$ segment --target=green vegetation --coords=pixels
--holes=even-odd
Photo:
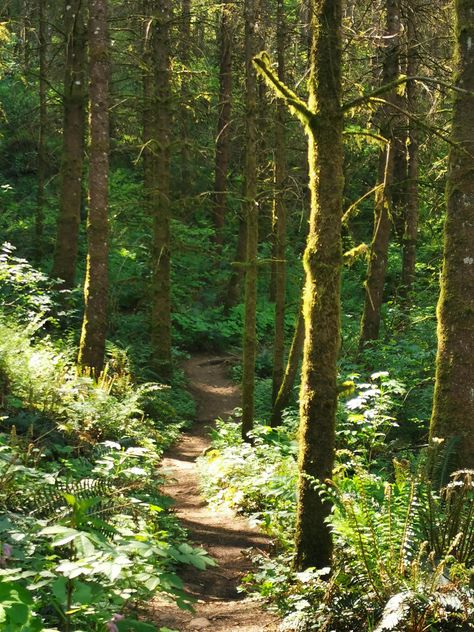
[[[474,629],[474,389],[474,197],[472,144],[474,136],[474,11],[469,0],[179,0],[83,0],[6,2],[0,5],[0,305],[0,629],[9,632],[115,632],[156,630],[143,607],[157,592],[186,609],[194,604],[180,579],[184,565],[204,572],[214,562],[205,551],[191,546],[161,489],[160,458],[196,413],[180,364],[192,353],[227,355],[243,401],[231,420],[218,420],[211,434],[212,445],[199,460],[205,496],[211,505],[223,504],[246,515],[275,541],[274,556],[257,556],[255,569],[243,580],[243,591],[263,596],[282,617],[281,632],[464,632]]]
[[[53,315],[56,308],[49,280],[24,261],[13,256],[11,247],[5,247],[0,262],[0,275],[3,296],[8,298],[0,323],[0,380],[2,411],[0,426],[0,500],[4,509],[0,521],[0,623],[4,631],[79,630],[103,630],[106,623],[116,621],[119,630],[147,631],[157,628],[135,620],[132,607],[159,590],[185,608],[193,607],[179,577],[179,567],[187,563],[201,570],[213,562],[205,552],[187,545],[185,533],[168,511],[170,501],[160,493],[160,480],[156,470],[162,451],[176,438],[186,418],[170,404],[170,389],[155,383],[134,384],[125,354],[115,347],[110,349],[107,368],[96,381],[89,372],[77,369],[71,360],[76,350],[64,340],[53,340],[59,323]],[[189,415],[189,404],[178,391],[177,402],[182,401]]]

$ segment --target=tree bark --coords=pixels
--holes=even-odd
[[[171,118],[170,107],[171,103],[170,66],[170,28],[172,13],[171,0],[156,0],[155,6],[156,10],[153,38],[154,72],[154,100],[153,115],[155,119],[156,132],[153,159],[153,185],[151,191],[151,208],[153,220],[152,283],[152,316],[151,337],[153,356],[153,365],[158,376],[164,381],[168,381],[172,374],[172,362],[171,349],[172,345],[171,322],[171,293],[170,270],[171,260],[170,237],[170,146]]]
[[[46,147],[45,142],[46,136],[47,114],[47,70],[46,66],[47,44],[47,27],[46,23],[47,15],[47,9],[46,0],[38,0],[38,7],[39,69],[39,116],[38,149],[37,190],[35,224],[35,258],[37,262],[41,259],[43,251],[44,218],[45,196],[46,166]]]
[[[72,288],[75,282],[81,211],[85,129],[85,58],[86,36],[84,19],[83,0],[66,0],[64,12],[66,39],[66,51],[63,106],[64,113],[63,122],[63,138],[59,208],[55,249],[51,276],[62,279],[66,288]]]
[[[249,432],[253,429],[254,411],[255,364],[257,347],[256,328],[257,280],[258,232],[257,180],[257,140],[256,136],[257,118],[257,77],[252,61],[256,53],[256,27],[258,15],[258,0],[245,0],[244,6],[245,14],[245,27],[246,107],[246,123],[245,178],[244,197],[246,226],[245,307],[243,345],[242,411],[242,436],[244,440],[249,441]]]
[[[219,114],[217,132],[215,161],[214,212],[215,243],[221,246],[223,242],[223,234],[227,204],[227,184],[230,154],[230,144],[232,97],[232,9],[230,0],[224,0],[220,19],[219,42],[219,101],[218,108]]]
[[[390,110],[389,106],[385,106],[380,113],[382,120],[380,131],[382,136],[387,139],[388,145],[380,151],[378,173],[378,183],[382,185],[376,194],[375,201],[374,229],[365,288],[365,301],[362,319],[360,343],[361,348],[368,342],[377,339],[379,335],[383,297],[388,257],[391,228],[390,208],[392,192],[390,189],[394,181],[394,154],[396,147],[396,136],[394,132],[394,113]],[[395,80],[399,74],[400,0],[386,0],[386,44],[384,56],[382,85],[386,85]],[[394,90],[386,95],[386,99],[389,103],[396,101],[396,94]]]
[[[284,373],[285,338],[286,271],[286,230],[287,218],[285,196],[286,173],[287,169],[286,158],[286,139],[285,130],[286,108],[282,102],[278,100],[275,124],[275,146],[273,220],[274,255],[275,301],[275,325],[272,386],[272,402],[276,402],[283,379]],[[278,74],[280,81],[285,82],[286,78],[285,65],[285,48],[287,33],[284,0],[278,0],[277,11],[277,52]]]
[[[88,245],[85,286],[85,308],[79,352],[79,364],[92,368],[97,377],[103,369],[108,315],[108,186],[109,164],[109,60],[108,7],[107,0],[89,0],[89,23],[88,27],[89,49],[90,143],[89,188]]]
[[[404,296],[408,296],[412,291],[415,278],[416,251],[418,228],[419,202],[419,130],[415,121],[411,118],[409,122],[407,202],[405,225],[403,240],[402,289]],[[408,8],[407,27],[408,48],[407,55],[407,76],[416,76],[418,72],[417,31],[417,20],[416,7],[411,6]],[[408,81],[407,86],[407,102],[408,110],[413,116],[418,112],[418,89],[415,81]]]
[[[191,0],[181,0],[181,9],[180,49],[179,53],[181,65],[181,105],[180,109],[181,127],[181,185],[182,189],[185,193],[185,197],[190,194],[191,184],[191,146],[189,121],[190,117],[189,113],[190,109],[189,72],[191,33]]]
[[[305,325],[305,337],[300,398],[300,444],[295,566],[299,569],[330,566],[332,558],[332,539],[330,529],[326,521],[332,507],[314,487],[314,480],[323,483],[332,477],[335,446],[335,426],[337,402],[337,360],[340,344],[340,281],[342,261],[341,228],[343,185],[343,115],[340,107],[342,38],[342,0],[312,0],[311,18],[312,46],[311,52],[310,97],[309,105],[316,115],[309,122],[309,152],[311,207],[309,234],[304,259],[306,279],[303,308]]]
[[[446,193],[447,201],[443,267],[441,279],[441,292],[438,305],[438,346],[434,400],[430,434],[431,440],[437,437],[446,440],[456,437],[458,441],[456,468],[474,468],[474,391],[472,385],[474,369],[474,182],[472,175],[474,168],[474,75],[474,15],[471,2],[464,0],[455,0],[456,17],[455,84],[465,92],[455,92],[454,101],[453,123]]]

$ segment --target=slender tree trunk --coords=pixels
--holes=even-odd
[[[223,232],[227,207],[227,183],[230,154],[230,143],[232,96],[232,9],[230,0],[224,0],[220,19],[219,42],[219,113],[217,133],[215,162],[214,209],[215,242],[221,246],[223,242]]]
[[[331,509],[330,503],[323,499],[314,485],[314,480],[322,482],[331,479],[334,461],[337,396],[337,360],[340,344],[340,280],[342,261],[341,228],[343,185],[343,115],[340,107],[342,31],[342,0],[312,0],[311,25],[312,39],[309,107],[316,110],[316,116],[309,121],[309,150],[311,209],[309,233],[304,259],[306,278],[304,301],[305,338],[300,399],[300,444],[295,566],[299,569],[330,566],[332,557],[332,539],[330,529],[326,521]]]
[[[258,17],[258,0],[245,0],[244,6],[245,14],[246,116],[245,185],[244,196],[246,227],[246,241],[247,245],[246,256],[245,291],[245,315],[243,345],[242,411],[242,436],[245,440],[249,440],[248,433],[253,429],[254,407],[255,365],[257,347],[256,328],[257,277],[258,233],[258,208],[256,200],[257,192],[257,140],[256,136],[257,118],[257,77],[252,61],[256,53],[256,34],[255,30]]]
[[[242,286],[245,274],[244,271],[244,265],[246,254],[247,241],[246,228],[246,222],[240,215],[238,218],[238,237],[235,261],[232,270],[230,277],[224,302],[226,312],[227,311],[241,302]]]
[[[82,192],[85,127],[85,58],[86,36],[84,18],[84,0],[65,0],[64,18],[66,35],[66,53],[63,102],[63,139],[61,173],[59,211],[57,222],[57,232],[52,272],[53,277],[62,279],[66,288],[74,287],[75,280],[79,235]]]
[[[156,0],[155,27],[153,38],[154,68],[154,116],[156,120],[156,143],[153,162],[153,182],[151,203],[153,219],[152,286],[152,321],[151,336],[153,355],[153,364],[158,375],[164,381],[169,380],[172,374],[171,339],[171,299],[170,266],[170,146],[171,120],[170,110],[171,98],[170,71],[170,28],[172,13],[171,0]]]
[[[80,344],[79,363],[83,366],[92,367],[97,377],[102,370],[104,361],[108,311],[108,185],[109,163],[109,66],[108,7],[107,0],[89,0],[89,60],[90,136],[89,193],[88,238],[88,250],[84,293],[85,297],[85,311]]]
[[[384,289],[391,229],[390,206],[392,193],[390,189],[394,180],[394,153],[395,149],[394,118],[393,112],[386,106],[382,111],[381,135],[389,141],[387,146],[380,152],[378,174],[378,183],[383,185],[376,195],[375,204],[374,230],[371,248],[367,278],[365,289],[366,295],[361,329],[360,346],[362,347],[369,341],[377,339],[379,334]],[[386,16],[387,22],[383,71],[383,85],[387,84],[395,80],[399,74],[400,0],[386,0]],[[392,102],[396,100],[396,95],[393,91],[386,96],[387,101]]]
[[[441,279],[441,291],[438,307],[438,346],[434,400],[430,436],[445,439],[455,437],[459,439],[456,466],[462,468],[474,468],[474,394],[472,383],[474,368],[474,183],[472,175],[474,168],[473,146],[474,132],[474,15],[471,2],[456,0],[455,4],[457,20],[456,29],[455,74],[454,83],[465,92],[455,92],[452,135],[446,193],[447,199],[443,269]]]
[[[276,106],[275,137],[275,163],[273,219],[274,256],[275,300],[275,327],[272,382],[272,402],[276,402],[284,375],[285,335],[286,272],[286,230],[287,218],[285,197],[286,169],[286,145],[285,130],[286,108],[280,100]],[[283,0],[278,0],[277,11],[277,49],[278,77],[284,83],[286,79],[285,64],[285,48],[287,35],[285,9]]]
[[[153,0],[144,0],[142,5],[143,13],[143,42],[142,55],[143,69],[142,76],[143,98],[143,118],[142,122],[143,128],[143,174],[144,198],[147,215],[152,216],[152,193],[154,186],[154,178],[153,167],[154,155],[156,151],[155,143],[156,139],[156,122],[155,113],[153,68],[154,64],[152,45],[153,34],[154,30],[153,5]]]
[[[418,190],[419,184],[419,130],[412,118],[409,122],[408,169],[407,202],[405,228],[403,240],[402,288],[405,297],[412,291],[415,277],[416,253],[417,236],[418,232],[419,198]],[[416,7],[410,5],[407,21],[408,53],[407,60],[407,76],[416,76],[418,72],[417,31],[417,20]],[[418,90],[415,82],[411,81],[406,85],[408,110],[411,114],[416,114],[418,107]]]
[[[47,70],[46,66],[47,44],[47,27],[46,23],[47,13],[47,7],[46,0],[39,0],[38,5],[39,20],[38,26],[39,48],[39,115],[38,152],[37,191],[35,227],[35,257],[38,262],[42,258],[43,246],[45,194],[46,168],[46,148],[45,144],[47,119]]]
[[[180,58],[182,66],[181,85],[181,106],[180,110],[181,126],[181,187],[186,196],[190,194],[191,184],[191,145],[189,123],[190,90],[189,89],[189,72],[191,33],[191,0],[181,0]]]
[[[282,413],[289,403],[291,395],[297,376],[299,363],[303,352],[305,330],[303,312],[300,308],[297,319],[295,330],[282,382],[275,401],[273,405],[271,419],[270,423],[271,427],[276,427],[282,424]]]

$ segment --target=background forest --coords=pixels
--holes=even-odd
[[[206,497],[248,515],[275,539],[275,556],[255,559],[255,571],[244,578],[244,591],[263,596],[281,616],[281,630],[360,631],[474,630],[472,571],[474,550],[473,440],[472,357],[474,316],[472,167],[474,6],[470,1],[414,0],[179,0],[6,0],[0,4],[0,448],[0,629],[7,631],[160,630],[139,608],[159,590],[187,609],[192,605],[179,574],[184,564],[203,570],[214,563],[204,550],[191,545],[160,490],[157,469],[161,456],[196,412],[179,364],[190,354],[204,351],[229,356],[233,379],[242,386],[242,405],[233,420],[216,422],[211,449],[199,460]],[[438,353],[436,308],[444,268],[439,339],[452,347]]]

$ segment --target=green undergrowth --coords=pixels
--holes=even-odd
[[[365,380],[355,375],[349,376],[348,396],[340,398],[337,433],[337,457],[333,484],[329,487],[314,482],[320,493],[331,498],[334,509],[330,519],[335,541],[334,569],[296,571],[292,568],[297,479],[297,411],[290,409],[285,412],[284,425],[276,430],[260,423],[253,432],[254,446],[241,442],[239,423],[218,421],[211,448],[200,460],[203,488],[211,503],[224,504],[248,516],[275,539],[278,554],[274,557],[256,556],[257,569],[244,578],[242,590],[265,597],[282,616],[281,631],[358,632],[392,630],[407,632],[437,631],[448,632],[474,630],[474,593],[471,588],[474,553],[474,472],[464,471],[445,478],[455,446],[440,446],[438,454],[415,451],[394,432],[400,422],[406,390],[402,383],[379,371]]]
[[[214,563],[204,550],[188,545],[185,532],[170,512],[170,500],[160,492],[162,481],[157,469],[162,452],[177,436],[192,410],[182,388],[182,377],[171,388],[155,383],[135,383],[125,352],[110,344],[106,369],[98,381],[89,372],[79,370],[74,363],[76,351],[60,328],[61,315],[51,282],[5,248],[0,263],[0,288],[4,305],[0,319],[0,504],[3,508],[0,520],[0,630],[7,632],[72,632],[113,630],[143,632],[158,630],[157,626],[137,618],[138,607],[159,592],[183,608],[192,609],[193,600],[184,590],[179,569],[186,565],[202,570]]]

